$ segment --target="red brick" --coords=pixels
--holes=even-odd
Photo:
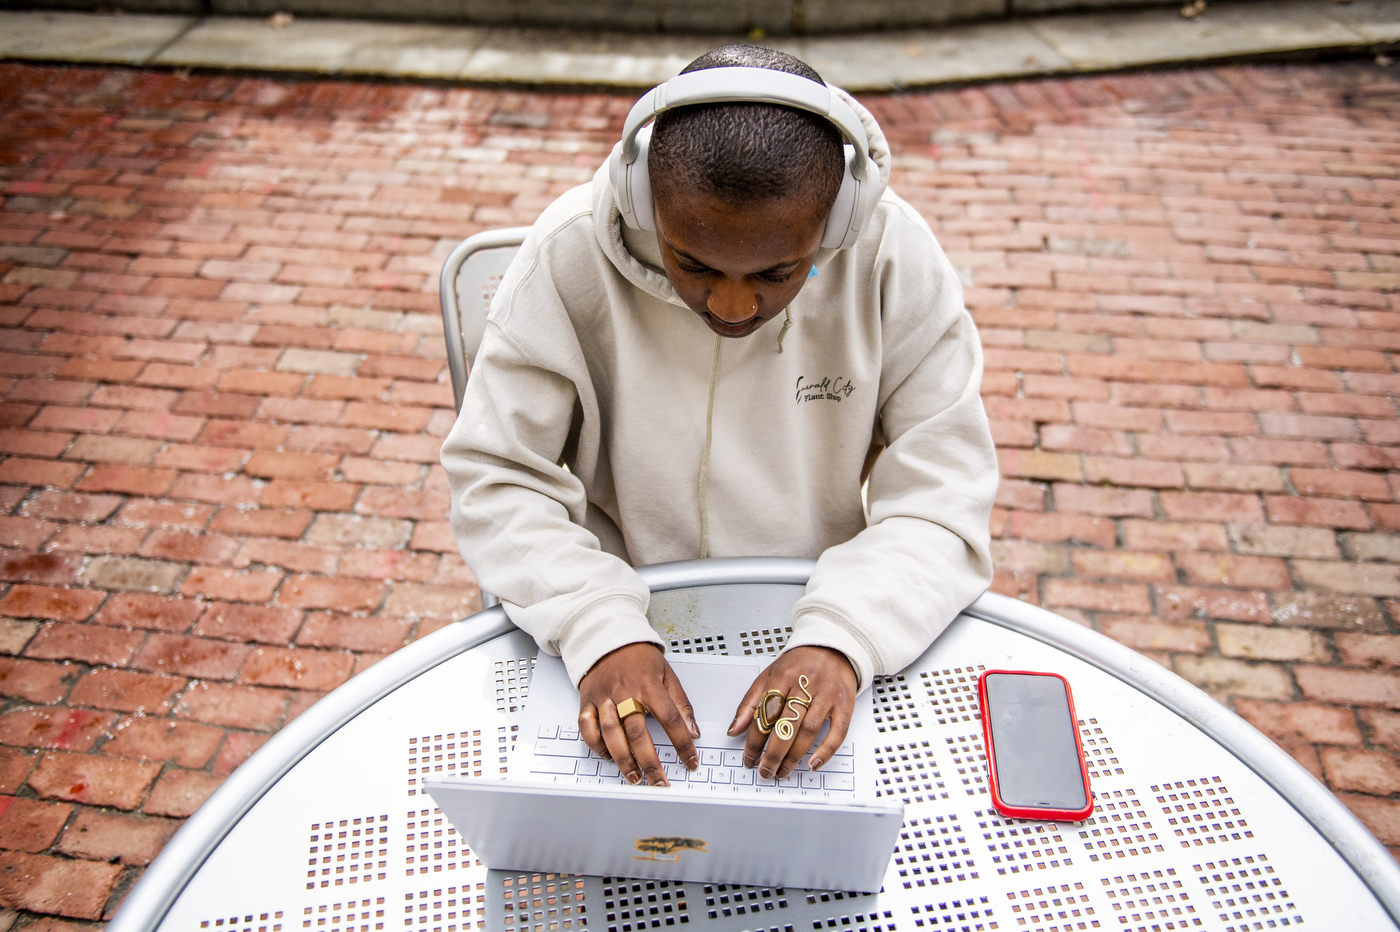
[[[289,694],[282,690],[230,685],[198,681],[190,685],[178,702],[174,713],[177,717],[215,725],[252,730],[271,731],[281,725]]]
[[[286,439],[289,428],[246,421],[210,420],[199,436],[199,443],[207,445],[233,447],[247,447],[257,449],[276,449]]]
[[[70,487],[83,471],[83,465],[76,463],[66,463],[12,456],[0,463],[0,483],[65,489]]]
[[[203,636],[236,640],[250,640],[273,644],[288,644],[302,623],[302,612],[291,608],[242,605],[216,602],[212,604],[193,632]]]
[[[1229,589],[1212,589],[1182,586],[1158,585],[1156,589],[1156,599],[1159,615],[1169,618],[1204,617],[1242,621],[1267,622],[1270,617],[1269,605],[1263,593],[1245,592]]]
[[[268,740],[268,736],[244,732],[229,732],[220,748],[211,768],[213,773],[226,775],[235,769]]]
[[[133,668],[207,679],[232,679],[237,673],[249,651],[247,646],[226,641],[164,634],[152,634],[132,662]]]
[[[1225,493],[1161,492],[1160,499],[1162,510],[1169,519],[1180,521],[1206,521],[1261,522],[1264,515],[1257,496]]]
[[[83,557],[73,554],[41,553],[0,549],[0,580],[8,581],[41,583],[61,585],[76,582]]]
[[[23,430],[0,430],[0,452],[37,457],[55,457],[64,452],[74,438],[73,434]]]
[[[1086,457],[1084,463],[1084,478],[1091,483],[1105,483],[1118,486],[1136,486],[1162,488],[1181,488],[1186,484],[1180,464],[1172,462],[1129,458]]]
[[[419,521],[414,528],[412,537],[408,545],[412,550],[456,554],[458,550],[449,522],[437,522]],[[1099,519],[1084,519],[1077,516],[1064,516],[1081,520],[1100,523],[1107,526],[1111,535],[1112,527],[1110,522]],[[1044,515],[1036,517],[1061,517],[1050,515]]]
[[[1227,491],[1256,491],[1279,492],[1284,491],[1285,485],[1282,473],[1277,467],[1205,463],[1187,463],[1184,468],[1187,481],[1191,488]]]
[[[306,377],[298,373],[277,372],[246,370],[231,370],[226,373],[218,384],[220,390],[226,392],[240,392],[256,395],[275,395],[296,396],[306,381]]]
[[[355,507],[357,513],[396,518],[425,519],[431,520],[440,519],[448,513],[450,498],[446,490],[427,489],[417,490],[404,490],[373,486],[365,489]]]
[[[89,663],[122,666],[128,662],[145,636],[144,632],[124,631],[111,628],[59,623],[44,626],[26,648],[25,655],[31,658],[81,661]]]
[[[82,492],[114,492],[155,497],[161,496],[171,487],[177,475],[175,470],[113,464],[96,464],[76,487]]]
[[[103,754],[136,760],[170,761],[187,768],[201,768],[210,761],[224,736],[222,729],[187,722],[145,717],[125,718],[115,726],[113,737],[102,748]]]
[[[339,458],[333,455],[259,450],[251,455],[243,469],[247,474],[272,479],[322,480],[332,478]]]
[[[279,604],[297,608],[321,608],[344,612],[371,611],[382,601],[386,588],[384,584],[376,582],[298,575],[292,575],[280,591],[278,597]]]
[[[348,511],[354,504],[360,490],[358,485],[345,482],[314,482],[274,479],[264,490],[262,504],[266,507],[289,507],[302,508],[314,511]]]
[[[1381,706],[1400,709],[1400,673],[1393,671],[1371,671],[1304,665],[1294,667],[1294,675],[1304,696],[1314,701],[1362,706]]]
[[[194,473],[184,473],[179,476],[169,494],[171,498],[191,500],[219,504],[231,504],[244,506],[257,504],[261,496],[261,490],[253,479],[242,476],[219,476]]]
[[[60,799],[91,805],[129,810],[137,808],[161,770],[161,764],[132,761],[95,755],[49,753],[44,755],[28,781],[41,798]]]
[[[1290,477],[1299,494],[1307,496],[1324,496],[1389,502],[1394,497],[1383,476],[1365,472],[1338,470],[1324,470],[1296,468],[1291,471]]]
[[[404,646],[409,641],[410,625],[401,619],[384,617],[359,617],[323,612],[308,613],[305,625],[297,636],[297,646],[307,647],[338,648],[356,651],[390,652]]]
[[[15,794],[25,782],[28,775],[36,762],[36,758],[31,756],[24,751],[16,748],[0,747],[0,792]]]
[[[1321,751],[1321,757],[1328,785],[1336,790],[1364,792],[1384,796],[1400,791],[1400,765],[1390,753],[1354,748],[1326,748]]]
[[[1340,794],[1338,798],[1351,810],[1382,843],[1390,845],[1400,845],[1400,801],[1355,794]]]
[[[1137,584],[1111,583],[1097,583],[1072,579],[1056,579],[1046,579],[1044,587],[1046,605],[1065,606],[1090,610],[1147,614],[1152,611],[1145,586]]]
[[[114,593],[93,620],[97,624],[119,627],[133,627],[178,632],[188,630],[204,609],[200,603],[190,600],[138,593]]]
[[[445,586],[398,583],[393,588],[384,608],[385,614],[410,619],[437,619],[456,620],[481,611],[479,590],[475,586],[465,587],[458,585]]]
[[[1245,463],[1258,463],[1278,465],[1312,465],[1325,466],[1329,464],[1326,446],[1320,442],[1250,438],[1231,438],[1229,445],[1237,461]]]
[[[183,818],[192,814],[218,787],[226,777],[221,775],[182,770],[170,770],[163,774],[153,790],[144,808],[146,813]]]
[[[419,553],[403,550],[375,550],[357,548],[346,551],[339,564],[337,575],[376,579],[426,581],[432,578],[437,568],[438,558],[431,553]]]
[[[98,669],[87,674],[79,680],[69,697],[69,702],[74,705],[148,714],[163,714],[169,711],[172,699],[185,685],[184,678],[117,670],[104,670]]]
[[[316,690],[329,690],[341,684],[349,675],[353,666],[353,657],[348,653],[290,648],[259,647],[253,651],[244,668],[241,681],[256,685]]]
[[[1072,562],[1077,575],[1093,579],[1112,579],[1174,581],[1176,574],[1170,558],[1164,554],[1123,551],[1107,551],[1076,549],[1071,554]]]
[[[148,865],[164,847],[182,823],[171,819],[121,815],[85,808],[80,810],[73,822],[64,833],[55,849],[59,852],[88,861],[111,862],[128,865]]]
[[[1156,521],[1125,519],[1122,523],[1125,545],[1134,550],[1185,550],[1224,551],[1228,549],[1228,541],[1224,527],[1220,524],[1206,523],[1172,523]]]
[[[261,538],[254,538],[246,541],[232,560],[232,566],[242,568],[254,563],[260,563],[313,574],[329,575],[335,572],[341,555],[341,549],[316,547],[296,542]],[[347,573],[347,575],[365,575],[354,573]]]
[[[167,503],[142,500],[132,500],[127,503],[116,517],[114,523],[124,526],[135,527],[161,526],[185,530],[198,530],[205,527],[214,513],[212,506],[183,503]]]
[[[8,796],[0,796],[0,848],[35,853],[48,849],[57,837],[73,810],[71,805],[55,804]]]
[[[1290,496],[1264,496],[1270,523],[1316,526],[1365,530],[1371,529],[1371,523],[1363,507],[1357,502],[1326,499],[1315,499]]]
[[[1176,561],[1183,571],[1187,582],[1198,584],[1229,586],[1252,589],[1292,589],[1292,581],[1283,560],[1277,558],[1240,556],[1217,553],[1200,553],[1184,552],[1176,554]]]
[[[249,454],[246,449],[191,445],[169,444],[155,458],[156,465],[178,469],[214,473],[219,473],[237,470]]]
[[[47,546],[52,550],[96,554],[133,554],[146,535],[145,529],[122,528],[103,525],[92,526],[74,525],[64,525]]]
[[[223,508],[209,525],[210,530],[246,535],[298,538],[304,534],[313,517],[311,512],[303,510],[292,510]]]
[[[1101,629],[1104,634],[1125,645],[1141,650],[1203,653],[1210,648],[1210,635],[1203,621],[1166,621],[1150,617],[1130,616],[1105,616],[1100,618]]]
[[[1362,739],[1352,711],[1342,707],[1296,702],[1269,702],[1241,699],[1236,701],[1236,711],[1252,725],[1277,741],[1283,741],[1334,744],[1360,744]]]
[[[1132,516],[1151,517],[1153,513],[1152,493],[1144,490],[1130,490],[1108,489],[1061,483],[1056,483],[1053,488],[1056,511],[1085,513],[1103,516]]]
[[[181,586],[180,594],[224,600],[254,602],[265,602],[271,599],[284,575],[278,570],[270,569],[239,572],[235,570],[199,567],[191,571]]]
[[[158,530],[151,533],[140,547],[139,552],[142,556],[163,558],[174,561],[213,564],[228,563],[240,545],[236,539],[210,534],[194,534],[170,530]]]
[[[120,497],[112,495],[85,495],[55,491],[43,491],[26,501],[20,512],[27,516],[72,521],[98,522],[106,518],[122,503]]]
[[[23,660],[0,656],[0,694],[39,704],[48,704],[60,701],[66,694],[76,676],[77,671],[63,664]]]
[[[40,913],[92,920],[103,919],[103,910],[123,871],[122,866],[83,860],[73,860],[0,850],[0,901],[9,906]],[[36,927],[52,920],[41,920]]]
[[[0,742],[19,747],[32,747],[79,751],[88,751],[116,718],[109,713],[78,709],[53,708],[47,709],[17,709],[0,715]]]

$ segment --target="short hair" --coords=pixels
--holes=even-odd
[[[655,121],[649,149],[648,168],[654,191],[662,194],[691,189],[733,203],[779,199],[803,192],[827,208],[834,202],[845,171],[842,133],[836,126],[818,114],[774,104],[742,102],[692,105],[661,113]],[[738,44],[721,47],[699,57],[683,70],[682,74],[719,67],[756,67],[797,75],[824,84],[819,74],[803,61],[780,51],[752,45]]]

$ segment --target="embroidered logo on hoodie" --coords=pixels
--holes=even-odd
[[[797,404],[808,402],[829,400],[839,402],[851,396],[857,388],[851,381],[842,376],[813,378],[797,377],[795,399]]]

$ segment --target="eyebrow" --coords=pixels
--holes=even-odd
[[[759,270],[755,274],[773,273],[785,269],[795,267],[801,263],[802,257],[792,260],[782,262],[768,268]],[[676,255],[695,265],[707,268],[711,268],[708,264],[677,248],[668,241],[666,245]]]

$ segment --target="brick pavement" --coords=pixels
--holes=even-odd
[[[51,932],[106,917],[182,819],[277,728],[375,659],[475,608],[479,595],[449,536],[438,446],[452,419],[434,292],[434,272],[453,242],[486,227],[528,223],[557,193],[591,176],[618,132],[630,98],[1,65],[0,248],[0,547],[0,887],[0,903]],[[987,352],[985,394],[1005,474],[996,511],[997,589],[1047,606],[1143,651],[1227,702],[1330,784],[1386,843],[1400,847],[1400,482],[1394,351],[1400,347],[1400,82],[1381,67],[1352,63],[1312,67],[1225,68],[1012,84],[871,100],[899,155],[894,183],[928,218],[963,275]]]

